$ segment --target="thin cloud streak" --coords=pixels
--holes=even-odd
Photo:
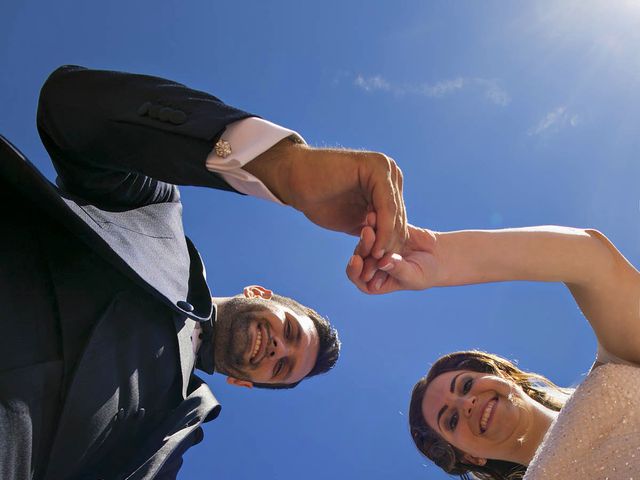
[[[357,74],[354,79],[353,84],[359,88],[367,92],[381,91],[395,94],[396,95],[417,95],[432,98],[441,98],[466,89],[476,89],[482,91],[486,99],[499,106],[506,106],[510,103],[511,98],[507,91],[503,89],[495,79],[474,78],[458,77],[450,79],[446,79],[435,83],[427,83],[403,85],[395,84],[387,80],[380,75],[366,77],[361,74]]]
[[[486,98],[498,105],[502,106],[506,106],[511,102],[511,98],[507,92],[498,85],[496,81],[492,80],[487,80],[477,79],[478,82],[483,82],[486,88],[485,93]]]
[[[555,133],[566,127],[574,127],[578,125],[580,121],[580,117],[576,114],[568,112],[566,106],[559,106],[545,115],[537,124],[528,130],[528,135],[533,136]]]
[[[446,80],[438,82],[432,85],[427,83],[421,84],[415,92],[426,96],[440,98],[463,88],[466,82],[464,78],[459,77],[454,79]]]
[[[378,75],[371,77],[366,78],[359,74],[354,80],[354,84],[359,87],[366,91],[372,91],[379,90],[388,91],[392,90],[391,85],[384,79]]]

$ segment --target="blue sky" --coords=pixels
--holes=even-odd
[[[597,228],[606,233],[635,265],[640,265],[640,161],[640,54],[639,1],[444,2],[295,1],[70,1],[4,0],[0,21],[0,129],[52,179],[54,174],[34,129],[38,88],[53,68],[68,63],[161,75],[210,92],[233,104],[300,132],[312,145],[377,150],[394,157],[404,171],[406,204],[411,222],[438,230],[556,224]],[[185,229],[203,254],[214,295],[238,294],[245,284],[259,283],[306,303],[328,316],[340,330],[344,350],[336,371],[289,392],[250,391],[227,386],[219,375],[207,380],[224,407],[220,418],[205,427],[205,441],[187,454],[180,479],[240,478],[289,479],[360,478],[447,478],[415,452],[408,434],[406,415],[410,387],[437,356],[455,349],[481,348],[518,360],[523,368],[541,372],[562,385],[577,385],[594,358],[595,338],[565,289],[561,285],[516,283],[401,293],[367,298],[348,283],[343,271],[356,240],[312,226],[296,211],[232,194],[188,188],[183,190]]]

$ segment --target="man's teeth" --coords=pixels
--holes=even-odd
[[[256,356],[260,348],[262,341],[262,333],[260,329],[258,329],[257,332],[256,338],[256,342],[252,353],[251,356],[252,359]]]
[[[483,413],[480,423],[481,430],[484,432],[486,430],[488,421],[491,415],[493,409],[497,401],[495,400],[491,400],[487,405]]]

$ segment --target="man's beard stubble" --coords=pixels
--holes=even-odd
[[[216,371],[238,378],[249,380],[250,365],[246,363],[244,358],[250,339],[249,330],[252,320],[256,317],[256,313],[265,309],[261,299],[249,299],[242,297],[235,297],[218,307],[215,327],[214,346]]]

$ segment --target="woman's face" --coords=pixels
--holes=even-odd
[[[522,437],[527,431],[529,420],[526,406],[529,398],[514,382],[494,375],[465,370],[459,370],[441,374],[430,383],[425,392],[422,403],[422,412],[427,424],[452,445],[467,454],[466,462],[483,464],[482,459],[494,459],[509,460],[514,452],[520,447]]]

